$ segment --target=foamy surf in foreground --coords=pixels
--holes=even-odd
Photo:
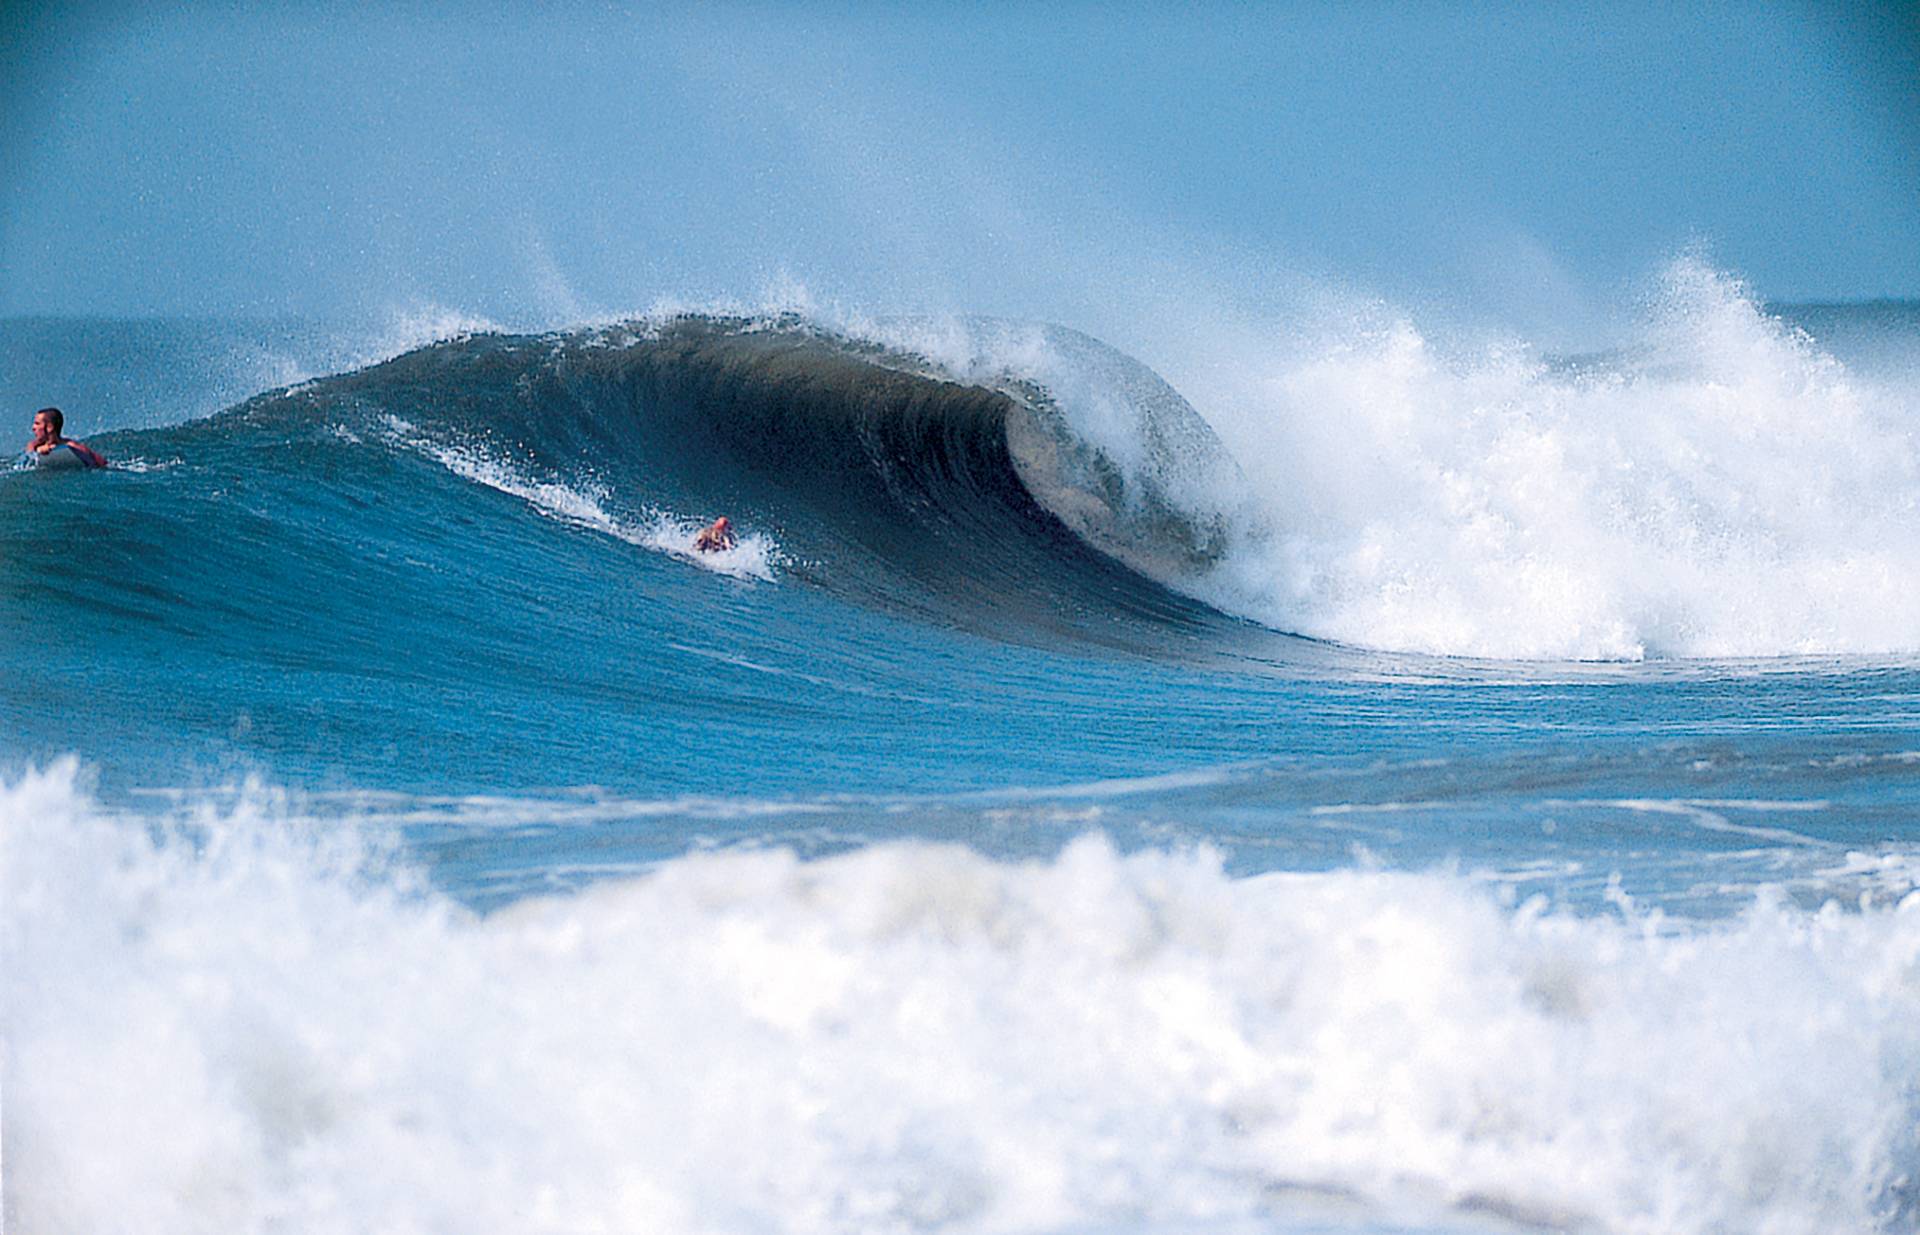
[[[903,842],[806,863],[781,850],[684,857],[570,898],[528,899],[484,918],[430,889],[348,827],[318,833],[276,794],[247,793],[162,834],[102,811],[66,763],[0,787],[5,863],[7,1216],[12,1229],[154,1231],[970,1231],[1353,1228],[1435,1221],[1454,1229],[1572,1228],[1653,1233],[1912,1230],[1920,1165],[1920,894],[1856,910],[1799,911],[1763,893],[1744,915],[1716,926],[1666,922],[1631,909],[1584,918],[1509,903],[1462,877],[1364,871],[1230,879],[1207,850],[1118,853],[1094,835],[1043,861],[1003,864],[951,846]]]

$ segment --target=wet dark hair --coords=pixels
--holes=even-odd
[[[55,434],[59,435],[63,433],[64,423],[63,413],[56,407],[45,407],[36,412],[36,417],[43,415],[48,416]]]

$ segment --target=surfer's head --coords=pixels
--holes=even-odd
[[[36,445],[51,442],[57,442],[61,439],[64,423],[63,413],[57,408],[47,407],[36,412],[33,421],[33,440]]]
[[[717,518],[713,526],[715,531],[724,535],[730,533],[731,529],[730,519],[724,515]]]

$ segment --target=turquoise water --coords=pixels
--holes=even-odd
[[[178,1130],[178,1155],[150,1166],[172,1205],[155,1229],[367,1229],[405,1213],[417,1229],[1085,1229],[1914,1229],[1920,1077],[1920,517],[1915,429],[1920,313],[1910,304],[1764,309],[1712,285],[1636,345],[1580,358],[1475,359],[1393,331],[1242,374],[1169,372],[1052,326],[688,316],[538,335],[467,334],[361,369],[340,336],[306,324],[0,322],[18,410],[64,398],[71,426],[119,465],[103,475],[0,475],[0,627],[13,651],[0,685],[9,899],[9,1202],[33,1230],[88,1211],[49,1182],[69,1146],[119,1143],[118,1119]],[[727,512],[746,535],[731,554],[694,554],[692,530]],[[112,1095],[155,1070],[169,1077],[126,1117]]]

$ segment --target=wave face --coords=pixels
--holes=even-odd
[[[1151,650],[1168,642],[1168,631],[1231,628],[1217,613],[1166,586],[1217,559],[1224,533],[1218,520],[1192,522],[1165,495],[1166,459],[1220,456],[1209,431],[1182,399],[1136,362],[1061,328],[1031,328],[1043,343],[1118,376],[1121,391],[1151,395],[1115,401],[1129,437],[1154,455],[1150,468],[1117,463],[1073,432],[1052,393],[1011,373],[965,383],[924,357],[824,330],[794,316],[767,319],[682,316],[561,336],[468,336],[250,403],[219,422],[226,430],[252,433],[319,421],[345,427],[359,440],[427,455],[461,476],[517,496],[557,519],[596,528],[731,574],[805,581],[844,599],[1011,638],[1063,638]],[[709,559],[691,552],[693,522],[672,512],[730,513],[747,534],[748,554]]]
[[[1043,861],[1005,862],[927,842],[888,844],[809,864],[781,851],[687,856],[572,897],[532,897],[484,918],[460,908],[338,827],[316,829],[264,794],[157,831],[112,818],[75,786],[71,766],[0,786],[10,892],[0,914],[7,959],[7,1219],[16,1230],[119,1230],[136,1210],[144,1231],[823,1231],[1279,1229],[1587,1229],[1679,1235],[1722,1231],[1911,1230],[1920,1202],[1914,1071],[1920,1056],[1920,892],[1818,913],[1767,899],[1732,920],[1677,929],[1631,907],[1587,918],[1502,903],[1463,877],[1363,870],[1228,878],[1215,854],[1147,850],[1125,857],[1088,838]]]

